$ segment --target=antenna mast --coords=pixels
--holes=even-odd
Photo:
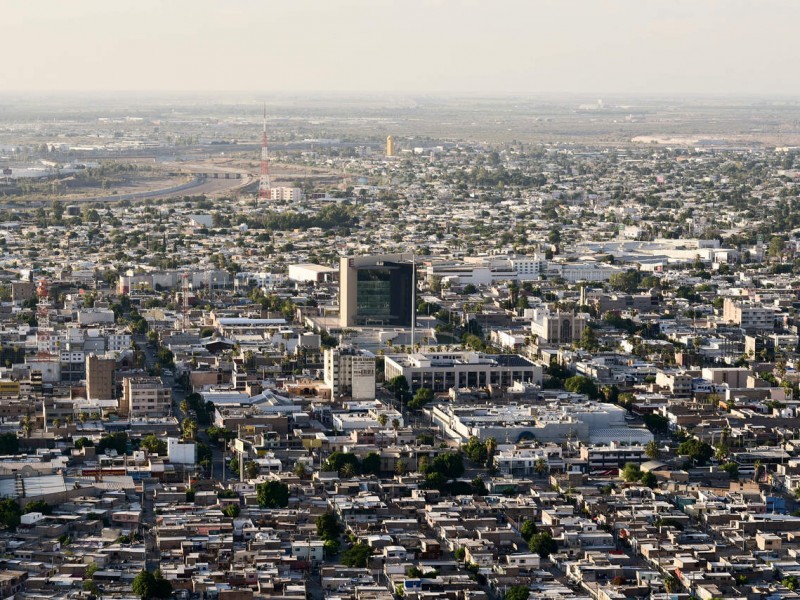
[[[263,121],[260,174],[259,191],[258,198],[267,200],[271,199],[271,189],[269,173],[269,160],[266,123],[266,104],[264,104]]]

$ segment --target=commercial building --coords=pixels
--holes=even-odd
[[[120,412],[124,415],[131,418],[152,417],[162,417],[171,414],[171,389],[164,385],[160,377],[152,377],[143,376],[139,377],[123,377],[123,399],[120,405]]]
[[[389,355],[385,356],[385,377],[387,381],[399,375],[405,376],[412,391],[424,387],[436,392],[445,392],[452,388],[484,388],[489,386],[510,387],[515,382],[527,382],[541,384],[542,378],[542,367],[519,355],[509,354],[490,355],[471,351],[455,351]]]
[[[324,381],[331,389],[332,397],[348,396],[354,399],[375,399],[375,356],[370,352],[350,347],[338,347],[325,350],[324,355]]]
[[[411,326],[415,292],[415,271],[411,255],[401,254],[386,254],[382,255],[343,257],[340,260],[340,327],[348,327],[370,325]]]
[[[388,135],[386,141],[386,156],[391,157],[395,156],[394,139],[392,135]]]
[[[111,399],[115,397],[114,382],[114,374],[116,366],[116,361],[112,358],[102,358],[93,353],[86,357],[86,386],[87,396],[89,400],[100,399]]]
[[[482,440],[493,438],[502,444],[534,439],[542,443],[560,444],[567,440],[576,440],[591,444],[609,444],[616,441],[623,441],[629,445],[645,445],[654,438],[646,428],[628,426],[624,418],[626,410],[618,406],[590,401],[578,401],[574,398],[565,398],[552,401],[546,404],[514,405],[468,405],[436,404],[431,409],[431,420],[445,436],[463,443],[475,436]]]

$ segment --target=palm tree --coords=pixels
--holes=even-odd
[[[652,460],[658,460],[660,454],[660,450],[658,444],[655,440],[651,440],[645,447],[645,455]]]
[[[79,415],[79,421],[83,424],[84,422],[85,424],[88,419],[88,417],[86,413],[85,412],[81,412]]]
[[[197,424],[194,420],[189,418],[185,418],[182,423],[183,434],[185,439],[194,439],[197,432]]]
[[[756,460],[754,464],[754,468],[753,481],[757,483],[759,482],[760,471],[761,471],[762,464],[761,460]]]
[[[355,468],[353,464],[348,462],[341,467],[340,474],[343,478],[349,479],[355,476]]]
[[[34,425],[34,424],[29,414],[25,414],[22,420],[22,427],[25,437],[29,438],[31,435]]]
[[[497,440],[493,437],[486,439],[485,446],[487,456],[486,459],[486,465],[491,468],[493,465],[493,460],[497,450]]]
[[[397,444],[398,433],[399,425],[400,427],[400,422],[397,418],[393,418],[391,422],[392,427],[394,431],[395,439],[395,444]]]
[[[382,427],[386,425],[388,421],[388,416],[384,413],[383,413],[378,416],[377,420],[378,422]]]
[[[534,465],[534,469],[539,476],[545,476],[549,471],[549,464],[543,457],[536,460]]]
[[[61,425],[61,419],[59,418],[55,418],[52,422],[54,428],[58,429]]]

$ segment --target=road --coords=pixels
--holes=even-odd
[[[223,481],[223,470],[226,476],[230,475],[227,469],[223,469],[224,456],[223,450],[211,442],[205,430],[200,429],[197,435],[197,440],[204,443],[210,447],[212,452],[212,462],[211,477],[219,481]],[[173,414],[181,424],[187,416],[180,408],[180,403],[187,395],[187,391],[180,386],[176,385],[173,376],[161,376],[164,383],[172,388],[172,408]],[[143,353],[145,360],[145,367],[148,371],[156,366],[155,354],[156,350],[152,345],[148,343],[145,335],[136,335],[133,339],[138,349]]]

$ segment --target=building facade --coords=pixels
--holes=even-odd
[[[376,383],[375,364],[375,356],[370,352],[353,348],[341,347],[324,350],[324,381],[331,389],[332,397],[348,396],[354,399],[374,399]]]
[[[411,326],[415,294],[415,271],[411,255],[397,254],[345,257],[340,258],[340,327],[349,327],[370,325]]]
[[[116,361],[112,358],[102,358],[93,353],[86,356],[86,382],[87,396],[89,400],[104,399],[111,399],[115,397],[114,380],[114,374],[116,367]]]
[[[537,336],[538,340],[550,343],[568,344],[579,340],[589,321],[589,315],[585,313],[576,313],[556,311],[552,312],[548,309],[534,309],[531,328],[532,334]]]
[[[386,355],[385,360],[385,377],[387,381],[399,375],[405,376],[412,392],[424,387],[436,392],[445,392],[452,388],[485,388],[490,386],[509,387],[516,381],[542,384],[542,367],[521,356],[512,354],[488,355],[471,351],[457,351],[455,352],[441,352],[419,353],[408,355]]]
[[[164,385],[160,377],[143,377],[124,377],[123,382],[123,400],[120,404],[120,412],[129,418],[160,417],[171,415],[171,389]]]

